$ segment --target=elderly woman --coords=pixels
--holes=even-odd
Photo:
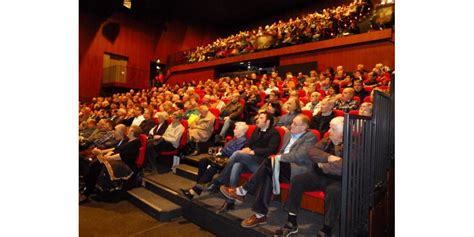
[[[189,189],[180,189],[187,198],[192,199],[196,195],[200,195],[203,189],[203,184],[210,182],[215,174],[223,168],[214,164],[207,158],[199,160],[199,169],[197,178],[196,185]],[[248,125],[243,122],[236,122],[234,130],[234,138],[228,142],[226,144],[220,151],[217,155],[218,156],[229,158],[235,151],[239,150],[243,147],[247,140],[245,135],[248,129]]]
[[[96,187],[103,192],[109,192],[121,189],[121,182],[126,181],[132,177],[132,175],[138,171],[138,169],[135,164],[135,161],[138,156],[141,144],[138,138],[139,134],[143,131],[137,126],[133,124],[129,129],[127,134],[128,142],[120,144],[117,149],[113,148],[104,150],[94,149],[93,152],[97,157],[96,163],[92,165],[88,173],[85,177],[86,188],[82,194],[80,192],[80,203],[86,201],[90,195],[94,193]]]
[[[171,115],[172,123],[168,125],[163,135],[154,135],[152,139],[148,140],[146,151],[145,159],[146,161],[145,168],[147,171],[156,172],[156,157],[160,151],[170,151],[178,148],[180,141],[181,137],[184,132],[184,127],[181,123],[181,119],[183,118],[183,113],[180,111],[176,111]]]

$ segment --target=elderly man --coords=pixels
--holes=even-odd
[[[347,113],[351,110],[354,110],[358,108],[358,104],[359,102],[355,100],[353,100],[354,93],[354,89],[352,88],[345,88],[342,93],[342,97],[336,101],[335,108],[336,109],[344,111],[346,113]]]
[[[284,208],[288,211],[288,222],[281,229],[277,231],[276,235],[281,236],[288,236],[298,232],[297,215],[300,205],[303,193],[307,191],[322,190],[325,192],[325,203],[324,228],[318,233],[322,236],[331,236],[331,230],[336,230],[340,211],[341,199],[341,176],[342,172],[343,136],[343,131],[344,117],[336,117],[330,121],[330,137],[324,138],[314,146],[308,150],[308,157],[314,164],[313,169],[306,173],[297,175],[292,178],[290,186],[289,196]]]
[[[226,135],[228,130],[234,123],[240,119],[243,112],[243,107],[241,103],[240,102],[240,95],[237,91],[232,94],[232,99],[222,110],[220,114],[220,118],[219,119],[224,121],[224,123],[220,133],[217,137],[216,135],[216,141],[220,141],[224,139]]]
[[[279,126],[283,128],[288,131],[289,131],[290,128],[292,124],[293,120],[297,115],[301,113],[301,109],[299,100],[297,98],[291,97],[290,97],[286,103],[288,112],[287,114],[281,116],[277,124],[277,126]]]
[[[279,153],[271,158],[260,164],[256,172],[251,177],[247,183],[237,188],[230,188],[221,186],[220,191],[228,198],[233,200],[242,201],[248,192],[253,193],[257,192],[255,200],[252,209],[256,213],[241,222],[241,226],[245,228],[251,228],[266,223],[266,217],[270,203],[274,186],[279,188],[279,182],[273,183],[277,180],[272,180],[273,173],[272,162],[283,162],[281,165],[279,176],[273,178],[288,183],[291,177],[308,172],[312,169],[312,162],[309,160],[307,150],[317,142],[315,135],[309,131],[309,119],[304,115],[298,115],[293,120],[290,131],[285,134],[283,141],[283,145]]]
[[[199,161],[199,167],[197,179],[195,186],[191,188],[186,190],[181,188],[181,190],[186,197],[191,200],[195,195],[200,195],[203,189],[202,186],[212,180],[212,178],[221,168],[211,164],[211,160],[206,158]],[[245,135],[248,129],[248,125],[243,122],[236,122],[234,132],[234,138],[228,142],[224,146],[217,155],[223,157],[230,157],[235,151],[239,150],[244,146],[247,141],[247,139]]]
[[[320,102],[321,106],[321,109],[319,113],[314,116],[313,117],[310,124],[310,128],[318,130],[322,137],[329,129],[329,124],[331,120],[335,117],[335,115],[333,111],[334,105],[334,101],[333,101],[329,99],[324,99],[324,100]]]
[[[364,116],[368,116],[368,117],[372,116],[373,104],[369,102],[366,102],[362,103],[359,109],[359,115]]]
[[[148,134],[149,132],[156,124],[153,118],[152,117],[152,110],[148,109],[145,109],[143,115],[144,119],[139,126],[144,134]]]
[[[257,127],[244,147],[244,148],[233,153],[223,170],[217,179],[216,178],[211,186],[217,187],[223,184],[227,184],[231,187],[235,187],[239,181],[241,169],[245,167],[251,172],[255,172],[260,164],[270,155],[276,153],[280,142],[280,135],[273,126],[273,116],[266,113],[260,113],[257,119],[256,124]],[[218,211],[220,213],[234,208],[234,200],[228,199]]]
[[[199,154],[199,149],[198,142],[205,142],[209,140],[212,135],[214,127],[215,117],[209,110],[207,106],[201,105],[198,109],[199,113],[199,117],[197,121],[189,126],[189,141],[190,145],[194,148],[193,156]]]
[[[313,115],[315,115],[320,111],[321,107],[320,99],[321,95],[319,92],[312,92],[310,97],[310,101],[301,109],[311,111]]]
[[[138,106],[134,108],[134,118],[130,126],[134,125],[139,126],[145,119],[143,115],[144,109],[142,107]]]

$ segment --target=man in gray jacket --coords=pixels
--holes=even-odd
[[[255,201],[252,208],[256,213],[241,222],[241,226],[245,228],[250,228],[266,223],[266,216],[272,195],[273,185],[272,178],[273,174],[272,163],[272,159],[281,161],[280,175],[279,177],[282,182],[289,182],[290,177],[308,172],[312,169],[312,163],[308,156],[308,149],[316,143],[316,137],[309,129],[309,119],[304,115],[300,114],[294,118],[290,128],[290,132],[285,134],[282,147],[279,153],[262,162],[254,174],[250,178],[248,182],[242,186],[236,188],[232,188],[221,186],[221,191],[227,198],[235,200],[238,202],[242,201],[247,192],[254,193],[258,190]]]
[[[331,232],[337,236],[338,232],[337,230],[341,203],[341,184],[343,143],[343,131],[344,117],[336,117],[331,120],[329,132],[330,134],[328,138],[324,138],[314,146],[308,150],[308,157],[314,164],[313,169],[306,173],[294,176],[291,181],[291,186],[288,199],[284,207],[288,212],[288,222],[281,229],[277,231],[276,236],[288,236],[298,232],[297,217],[297,213],[299,209],[303,193],[307,191],[323,190],[325,194],[324,203],[325,210],[324,221],[324,226],[319,232],[317,236],[332,236]]]

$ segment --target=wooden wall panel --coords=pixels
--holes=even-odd
[[[119,13],[113,15],[107,19],[101,19],[91,15],[80,13],[79,38],[79,55],[80,59],[79,70],[79,90],[80,100],[87,100],[100,94],[103,62],[103,54],[106,52],[128,57],[128,66],[136,69],[128,71],[129,77],[134,77],[125,86],[137,88],[145,88],[149,86],[149,65],[150,61],[160,58],[165,64],[169,54],[212,42],[217,36],[212,27],[193,25],[189,26],[177,21],[167,23],[161,28],[153,27],[144,23],[138,22],[126,15]],[[114,42],[109,41],[102,33],[102,29],[108,22],[114,22],[120,24],[120,31],[117,38]],[[207,74],[197,74],[200,75],[210,75],[209,71]]]
[[[372,69],[376,63],[382,63],[392,68],[395,68],[395,47],[393,42],[387,41],[381,42],[374,42],[366,44],[356,45],[352,45],[319,51],[315,51],[306,53],[284,56],[280,57],[280,65],[289,65],[316,61],[318,64],[318,71],[325,70],[326,67],[331,67],[335,68],[336,66],[341,65],[347,70],[354,70],[359,63],[363,63],[367,71],[368,70]]]
[[[174,73],[170,76],[166,83],[168,83],[172,85],[179,83],[181,83],[187,81],[191,81],[193,80],[197,82],[202,80],[213,79],[215,76],[215,72],[214,68],[203,68],[199,69]]]
[[[80,15],[80,41],[79,50],[80,54],[79,75],[79,91],[80,99],[86,99],[99,95],[100,92],[104,52],[106,52],[128,57],[128,66],[135,68],[135,70],[140,72],[140,77],[144,77],[143,79],[139,78],[135,78],[132,82],[131,87],[142,88],[148,86],[149,62],[153,57],[154,39],[156,36],[157,32],[143,24],[135,21],[120,13],[116,13],[107,19],[100,19],[94,16],[83,14]],[[106,38],[102,32],[103,27],[109,23],[119,23],[119,34],[113,42]]]

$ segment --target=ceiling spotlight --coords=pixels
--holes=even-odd
[[[131,0],[124,0],[123,2],[123,6],[124,6],[129,9],[131,9],[131,3],[132,5]]]

